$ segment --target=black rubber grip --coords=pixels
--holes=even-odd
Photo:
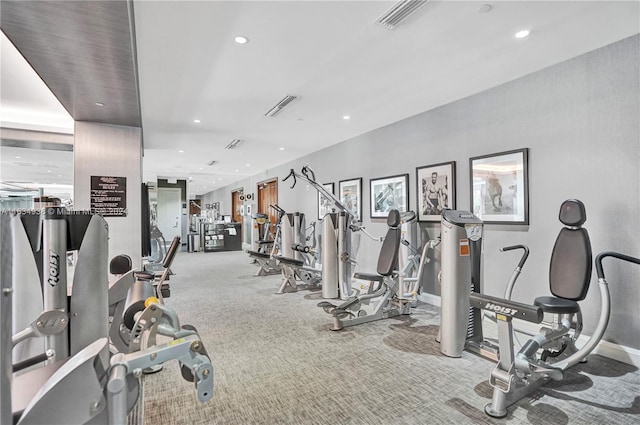
[[[27,359],[19,362],[12,365],[13,373],[17,372],[29,367],[45,361],[49,359],[48,353],[43,353]]]
[[[528,247],[524,245],[518,244],[519,245],[514,245],[501,248],[500,250],[504,252],[513,250],[518,249],[522,249],[525,251],[524,252],[518,264],[518,267],[521,268],[523,267],[529,255],[529,249]]]
[[[601,253],[597,255],[596,260],[595,259],[596,265],[597,275],[600,280],[605,278],[603,269],[602,264],[602,260],[607,257],[612,257],[620,259],[624,261],[631,262],[636,264],[640,264],[640,259],[623,254],[611,251],[607,251]]]

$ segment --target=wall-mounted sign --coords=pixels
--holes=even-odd
[[[90,207],[92,213],[98,214],[104,217],[127,217],[126,200],[126,177],[91,176],[91,200]]]

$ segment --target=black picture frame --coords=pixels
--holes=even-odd
[[[339,200],[351,211],[354,216],[356,221],[360,221],[362,217],[362,177],[352,179],[339,181]]]
[[[407,212],[409,209],[409,192],[408,188],[409,178],[409,174],[396,175],[378,178],[374,179],[370,179],[370,217],[374,219],[377,218],[387,218],[390,210],[396,209],[400,212]]]
[[[417,167],[416,172],[417,210],[418,221],[423,222],[440,222],[443,209],[456,209],[456,161],[450,161],[441,163]]]
[[[497,153],[469,158],[470,180],[470,199],[471,211],[487,224],[529,225],[528,155],[528,148],[523,148]]]

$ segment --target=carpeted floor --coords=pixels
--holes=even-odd
[[[198,403],[192,384],[181,379],[177,362],[167,363],[163,371],[145,378],[145,423],[149,425],[176,424],[453,424],[640,424],[640,372],[635,367],[596,355],[567,373],[566,381],[546,385],[531,398],[524,399],[511,408],[507,417],[500,420],[487,417],[481,409],[490,401],[491,391],[488,379],[493,362],[466,352],[458,360],[441,355],[435,339],[438,329],[440,309],[422,303],[414,315],[368,323],[336,332],[329,331],[330,316],[315,306],[321,299],[320,292],[301,291],[282,295],[274,294],[280,283],[280,276],[254,277],[256,267],[243,252],[178,253],[172,268],[172,296],[165,302],[177,311],[183,324],[195,325],[203,339],[215,369],[215,386],[213,399],[204,404]]]

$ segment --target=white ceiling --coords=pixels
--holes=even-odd
[[[145,149],[144,167],[145,181],[160,177],[193,178],[190,193],[201,194],[355,136],[485,90],[640,32],[639,1],[490,1],[431,1],[392,32],[372,23],[396,2],[380,1],[134,1],[135,24],[142,119]],[[264,113],[288,93],[301,97],[275,117],[264,117]],[[3,109],[21,100],[21,92],[1,90]],[[521,41],[513,36],[520,29],[531,29],[531,36]],[[3,44],[2,84],[5,88],[10,71],[6,70]],[[223,149],[232,139],[245,140],[234,150]],[[232,40],[239,34],[249,37],[249,44],[239,45]],[[483,4],[492,4],[491,12],[478,12]],[[212,167],[205,165],[210,160],[219,161]]]

